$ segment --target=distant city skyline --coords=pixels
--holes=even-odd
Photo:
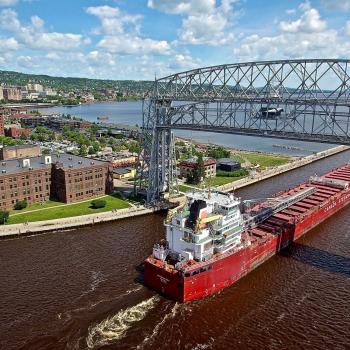
[[[246,61],[293,58],[348,58],[350,54],[350,0],[285,1],[237,0],[81,0],[67,1],[35,0],[0,0],[0,69],[18,71],[28,73],[110,79],[124,79],[147,80],[177,72],[203,66]]]

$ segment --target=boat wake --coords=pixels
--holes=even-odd
[[[171,311],[164,316],[162,320],[158,323],[149,336],[146,336],[142,343],[138,345],[136,349],[138,350],[142,349],[145,345],[149,345],[151,343],[158,333],[160,329],[162,329],[167,321],[170,319],[175,318],[175,317],[178,312],[180,305],[179,303],[175,303],[171,309]]]
[[[120,310],[118,313],[113,316],[107,318],[94,326],[89,327],[88,334],[86,338],[86,342],[89,349],[109,344],[114,342],[124,337],[126,333],[132,326],[136,322],[141,321],[154,306],[159,299],[159,296],[155,296],[143,301],[138,304],[128,308]]]

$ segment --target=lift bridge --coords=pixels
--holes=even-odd
[[[344,144],[350,144],[350,77],[350,60],[340,59],[305,59],[303,60],[290,60],[255,62],[230,64],[201,68],[179,73],[156,80],[143,102],[143,124],[141,136],[141,163],[138,176],[138,186],[147,189],[147,203],[156,203],[167,192],[171,193],[174,189],[174,183],[176,176],[176,161],[172,130],[177,129],[225,133],[297,140]]]

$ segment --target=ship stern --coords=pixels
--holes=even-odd
[[[180,302],[184,302],[184,279],[181,273],[167,265],[165,262],[159,260],[152,257],[150,257],[145,260],[144,265],[144,281],[147,286],[158,293],[172,300]]]

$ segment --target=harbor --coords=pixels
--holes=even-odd
[[[295,339],[307,349],[332,348],[335,343],[344,350],[348,343],[348,330],[350,323],[348,310],[349,270],[349,249],[348,244],[349,208],[346,208],[310,232],[290,247],[268,261],[233,286],[213,296],[188,304],[179,304],[159,296],[144,286],[139,278],[138,266],[143,259],[151,253],[153,244],[164,237],[163,221],[165,217],[158,213],[120,220],[58,233],[0,241],[2,293],[1,314],[11,321],[0,323],[1,347],[8,350],[48,348],[53,349],[95,348],[114,349],[152,349],[164,347],[171,348],[175,344],[180,348],[209,348],[213,349],[236,348],[260,349],[266,345],[272,348],[289,349],[295,347]],[[335,155],[237,190],[236,195],[244,199],[268,197],[279,191],[296,186],[315,174],[320,174],[347,163],[350,158],[350,152],[346,151]],[[203,334],[203,324],[207,328]]]

